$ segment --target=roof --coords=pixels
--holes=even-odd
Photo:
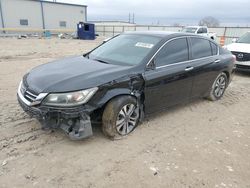
[[[128,34],[132,34],[147,35],[162,37],[164,37],[162,38],[166,37],[170,35],[183,36],[192,36],[195,34],[183,33],[179,32],[165,31],[129,31],[124,33]],[[195,36],[197,36],[196,34]]]
[[[55,2],[44,0],[30,0],[33,1],[45,3],[55,4],[64,5],[72,6],[83,7],[87,7],[87,5],[76,4],[68,3],[59,2]]]
[[[147,35],[160,36],[165,37],[163,36],[167,36],[171,34],[177,33],[178,32],[163,31],[128,31],[124,33],[128,34],[132,34]]]

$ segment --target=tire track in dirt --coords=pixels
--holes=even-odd
[[[38,122],[34,119],[30,118],[30,116],[25,113],[18,105],[17,103],[13,103],[9,102],[11,103],[2,103],[1,102],[0,107],[2,110],[0,113],[0,126],[1,130],[0,135],[0,151],[5,150],[11,150],[11,148],[24,147],[20,145],[23,145],[28,142],[34,141],[38,139],[41,139],[42,136],[48,134],[48,131],[43,131],[40,126]],[[50,142],[49,143],[49,139],[47,139],[48,143],[49,144],[53,143],[61,139],[59,138],[54,141]],[[39,147],[44,144],[42,143],[37,142],[40,143],[36,146]]]
[[[0,108],[2,109],[0,113],[0,127],[2,128],[8,126],[11,122],[11,127],[16,121],[25,120],[29,118],[29,117],[18,105],[17,103],[6,103],[4,102],[0,104]]]
[[[245,99],[249,90],[247,88],[239,87],[237,89],[235,88],[231,88],[229,87],[226,91],[223,97],[223,100],[220,100],[219,103],[223,105],[228,106],[238,103],[240,101]]]

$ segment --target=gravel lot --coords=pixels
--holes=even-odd
[[[111,141],[102,135],[100,126],[94,127],[94,134],[92,138],[77,142],[71,141],[61,131],[51,132],[42,131],[37,121],[28,117],[17,104],[16,97],[16,92],[19,82],[24,74],[33,67],[65,56],[78,55],[91,49],[101,42],[102,38],[92,41],[49,39],[0,39],[0,153],[0,188],[27,187],[127,187],[174,187],[178,188],[185,187],[192,188],[209,187],[227,187],[250,188],[250,74],[236,74],[223,99],[216,102],[212,102],[204,100],[197,100],[185,105],[181,105],[160,113],[155,114],[145,120],[132,134],[121,140]]]

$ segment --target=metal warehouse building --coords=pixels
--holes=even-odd
[[[70,4],[66,3],[53,2],[38,0],[0,0],[0,28],[8,30],[9,29],[41,29],[75,29],[78,22],[87,22],[87,6],[85,5]]]

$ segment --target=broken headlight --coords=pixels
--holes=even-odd
[[[54,106],[66,107],[79,105],[87,103],[90,99],[96,92],[98,89],[99,88],[95,87],[93,88],[92,88],[80,91],[65,93],[54,93],[50,94],[43,100],[43,104],[45,105]]]

